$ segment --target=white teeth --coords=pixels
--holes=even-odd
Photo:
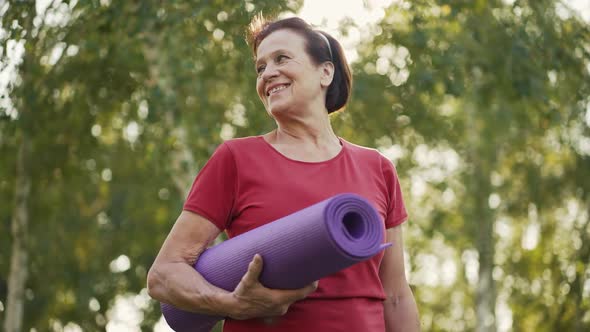
[[[286,85],[282,85],[275,87],[268,92],[269,95],[281,90],[285,89],[288,86]]]

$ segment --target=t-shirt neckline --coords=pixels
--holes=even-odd
[[[334,161],[340,158],[344,154],[346,149],[347,149],[346,145],[346,141],[340,137],[337,137],[340,143],[341,147],[340,151],[333,157],[329,159],[321,161],[313,162],[315,161],[305,161],[293,159],[286,156],[279,151],[266,140],[262,134],[256,137],[261,140],[263,144],[273,151],[273,153],[286,160],[291,162],[303,164],[313,165],[317,165],[329,163]]]

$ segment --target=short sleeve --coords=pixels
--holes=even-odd
[[[182,209],[196,213],[207,219],[217,226],[220,230],[224,230],[230,221],[235,200],[237,171],[233,154],[225,143],[218,147],[211,157],[197,175],[193,183],[185,203]]]
[[[392,162],[386,158],[382,156],[382,170],[387,189],[387,200],[388,198],[387,216],[385,220],[385,224],[386,228],[391,228],[399,225],[406,221],[408,216],[405,206],[403,196],[400,185],[396,169]]]

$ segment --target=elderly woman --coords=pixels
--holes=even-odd
[[[220,145],[196,178],[181,213],[164,243],[148,275],[148,290],[153,298],[185,310],[227,317],[223,331],[419,331],[419,322],[415,301],[405,277],[401,225],[407,217],[395,168],[391,162],[374,150],[354,145],[337,136],[332,129],[328,115],[343,108],[348,101],[352,80],[350,70],[339,43],[327,33],[315,30],[300,18],[290,18],[271,22],[257,17],[250,26],[249,41],[255,56],[256,90],[267,111],[276,122],[276,129],[264,135],[230,140]],[[263,268],[262,258],[256,254],[239,284],[232,293],[213,286],[191,267],[208,245],[223,231],[233,237],[343,192],[351,192],[366,197],[379,212],[386,230],[386,241],[393,243],[385,252],[297,290],[268,289],[257,280]]]

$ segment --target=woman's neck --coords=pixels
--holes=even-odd
[[[327,114],[325,117],[300,119],[297,121],[282,123],[277,121],[277,128],[274,132],[274,139],[276,144],[301,144],[320,147],[321,146],[340,145],[339,141],[330,124]]]
[[[277,129],[272,132],[265,135],[265,140],[273,146],[277,150],[288,158],[301,161],[316,162],[328,160],[336,156],[342,149],[341,142],[332,129],[327,112],[323,115],[303,117],[289,121],[277,121]]]
[[[320,146],[339,145],[340,143],[337,136],[334,132],[330,122],[329,116],[325,107],[317,108],[305,111],[299,110],[283,117],[277,114],[275,118],[277,125],[273,139],[278,144],[302,144],[316,146]]]

